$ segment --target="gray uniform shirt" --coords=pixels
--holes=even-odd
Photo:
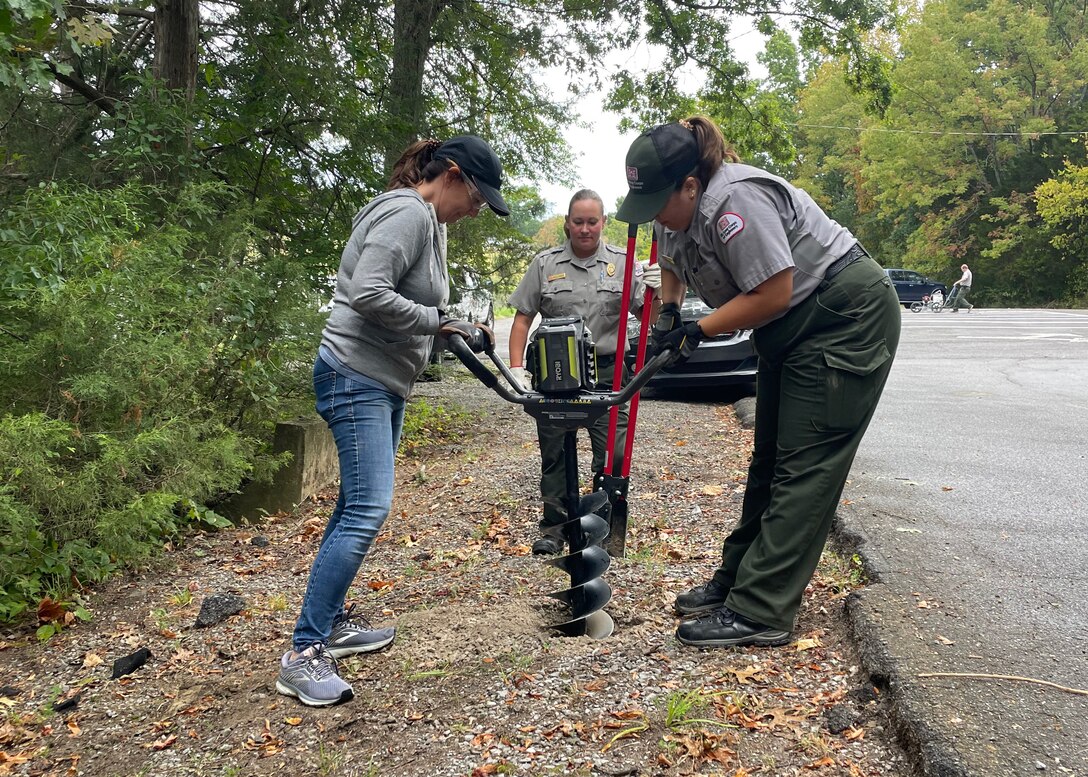
[[[413,189],[399,189],[380,194],[358,213],[353,222],[353,230],[341,257],[331,311],[320,342],[345,366],[384,385],[391,392],[406,398],[418,374],[426,367],[438,326],[439,308],[445,308],[449,292],[445,226],[439,223],[434,209]]]
[[[532,317],[538,313],[545,318],[580,316],[591,331],[598,355],[606,356],[615,355],[620,323],[619,319],[624,283],[625,251],[607,244],[602,239],[595,254],[584,259],[575,256],[568,240],[564,245],[544,250],[535,256],[509,302],[521,313]],[[643,266],[636,261],[630,299],[631,310],[641,310],[645,287],[641,280]]]
[[[682,233],[657,227],[662,266],[677,275],[714,309],[743,293],[747,293],[782,270],[793,268],[793,289],[790,310],[808,297],[822,280],[828,267],[856,243],[856,238],[819,208],[808,194],[779,177],[750,165],[727,163],[721,166],[699,198],[692,224]]]

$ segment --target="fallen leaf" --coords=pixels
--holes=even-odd
[[[814,638],[804,638],[795,641],[792,645],[795,650],[799,652],[809,650],[821,646],[822,644],[818,638],[812,637]]]
[[[759,724],[771,728],[781,727],[789,729],[800,735],[802,732],[800,725],[806,721],[806,716],[793,714],[788,710],[781,708],[768,710],[761,714]]]
[[[57,602],[49,597],[45,597],[39,602],[38,609],[38,618],[41,623],[46,623],[55,622],[63,619],[66,611],[63,604]]]
[[[172,734],[160,739],[151,745],[151,749],[158,751],[164,750],[172,746],[177,741],[177,734]]]
[[[763,667],[755,666],[744,668],[728,667],[724,670],[727,675],[732,675],[739,684],[748,684],[754,678],[763,672]],[[723,682],[726,678],[723,676],[718,682]]]
[[[367,583],[368,588],[375,591],[379,591],[391,588],[395,585],[395,581],[390,581],[372,580]]]
[[[471,745],[476,748],[480,748],[488,745],[496,738],[494,733],[490,732],[484,732],[474,737],[471,741]]]
[[[864,738],[865,732],[861,727],[850,727],[843,732],[843,737],[849,741],[856,741]]]
[[[10,773],[11,767],[17,765],[24,763],[30,760],[32,753],[28,752],[13,754],[9,754],[0,750],[0,773]]]
[[[946,492],[954,490],[954,488],[949,486],[942,486],[941,490]]]
[[[714,496],[718,496],[722,494],[724,490],[722,486],[718,485],[708,485],[703,487],[702,492],[705,495]]]
[[[284,720],[288,725],[295,726],[299,725],[303,719],[300,717],[286,717]]]
[[[943,645],[948,646],[956,644],[954,641],[947,638],[941,635],[936,635],[936,641]]]
[[[77,722],[73,720],[68,720],[66,724],[72,738],[79,737],[82,733],[80,728]]]
[[[820,769],[829,766],[833,766],[837,764],[829,755],[808,764],[805,764],[805,768],[810,769]]]
[[[85,655],[82,668],[87,669],[93,668],[103,663],[103,659],[91,650]]]

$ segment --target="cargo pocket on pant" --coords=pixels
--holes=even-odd
[[[883,339],[862,349],[828,349],[824,351],[825,430],[845,431],[856,428],[878,398],[880,386],[873,374],[892,357]]]

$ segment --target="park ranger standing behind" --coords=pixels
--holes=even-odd
[[[509,342],[509,366],[524,386],[530,386],[524,363],[530,325],[538,313],[545,318],[577,316],[584,320],[596,345],[598,376],[610,384],[614,369],[619,328],[626,330],[626,322],[619,321],[624,283],[625,252],[604,242],[601,237],[606,220],[602,199],[594,192],[584,188],[572,196],[564,224],[564,231],[568,239],[563,245],[545,250],[536,255],[509,301],[516,311]],[[542,525],[557,525],[566,519],[555,505],[563,502],[566,489],[566,471],[563,453],[564,429],[537,421],[538,437],[541,455],[541,493],[545,500]],[[635,263],[636,282],[631,284],[631,309],[641,310],[645,289],[660,287],[660,269]],[[595,473],[604,469],[610,414],[605,414],[588,429],[592,445],[592,466]],[[625,442],[628,413],[625,404],[619,411],[614,461],[619,466]],[[562,541],[543,534],[532,546],[533,554],[556,554],[562,551]]]
[[[655,349],[677,349],[679,361],[690,356],[703,338],[750,327],[759,360],[754,448],[739,522],[724,542],[722,562],[709,582],[677,597],[675,607],[682,616],[700,616],[680,623],[676,635],[682,643],[705,647],[782,644],[789,641],[802,596],[821,555],[853,458],[882,392],[899,340],[901,317],[896,296],[882,270],[849,231],[829,218],[807,194],[775,175],[741,163],[711,119],[698,117],[653,128],[634,141],[625,160],[629,191],[616,216],[629,223],[657,222],[662,269],[661,311],[653,333]],[[689,284],[714,311],[697,322],[682,323],[678,307]]]

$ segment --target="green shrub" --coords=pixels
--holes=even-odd
[[[268,477],[280,463],[267,447],[276,420],[312,407],[310,369],[323,317],[316,311],[321,300],[307,285],[308,272],[282,250],[282,242],[255,233],[244,199],[225,186],[204,184],[169,192],[137,184],[109,190],[44,185],[7,206],[0,235],[0,447],[0,620],[14,617],[43,594],[60,595],[76,580],[97,580],[119,566],[145,557],[167,537],[195,522],[222,523],[209,509],[246,479]]]

